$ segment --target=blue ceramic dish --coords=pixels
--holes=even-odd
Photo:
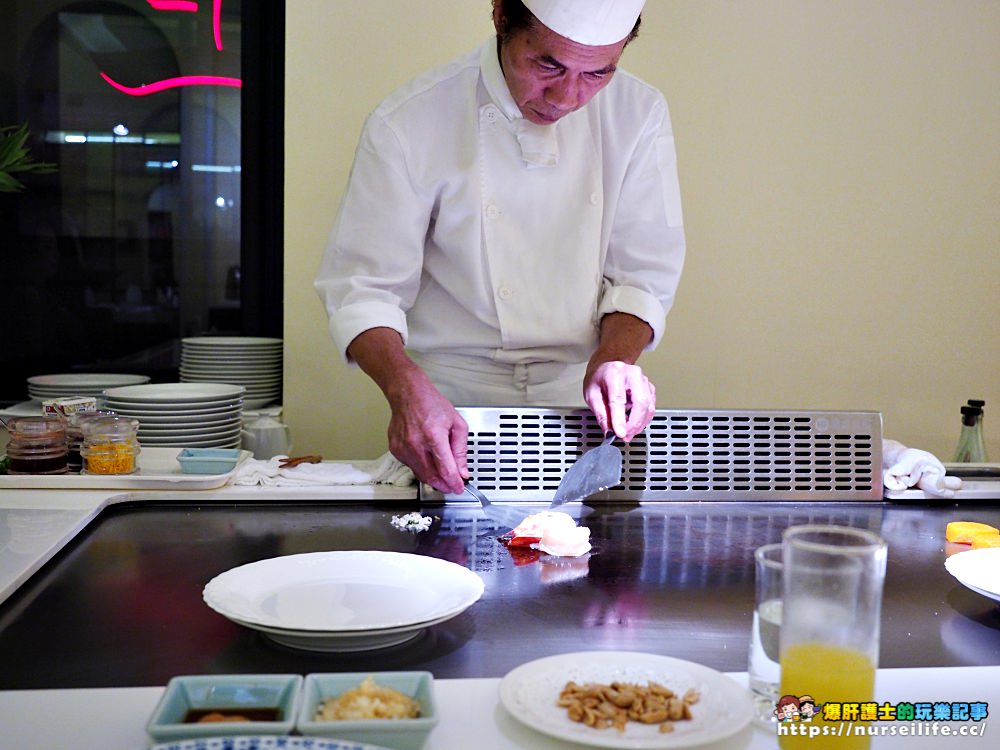
[[[213,675],[179,676],[170,680],[146,727],[148,735],[158,742],[188,739],[237,735],[284,735],[292,731],[302,695],[303,676],[299,675],[279,674]],[[196,719],[210,710],[231,717],[243,716],[251,720],[213,721],[199,724]]]
[[[188,474],[225,474],[232,470],[236,465],[242,452],[238,449],[212,448],[185,448],[178,454],[177,459],[181,466],[182,472]]]
[[[430,672],[322,673],[306,675],[296,726],[298,732],[304,736],[337,738],[380,746],[394,750],[420,750],[439,719],[433,688],[433,677]],[[378,687],[392,688],[415,699],[420,706],[420,717],[411,719],[319,720],[315,718],[318,707],[325,699],[338,697],[346,691],[357,687],[370,675]]]

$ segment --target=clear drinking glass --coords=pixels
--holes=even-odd
[[[778,542],[758,547],[755,552],[755,600],[748,663],[749,684],[756,708],[758,720],[768,723],[776,721],[774,712],[778,694],[780,675],[779,652],[779,639],[782,611],[782,543]]]
[[[875,722],[858,720],[857,706],[874,701],[875,672],[878,660],[881,604],[887,552],[886,544],[878,535],[866,530],[828,525],[810,525],[787,528],[783,538],[784,581],[780,649],[781,678],[779,702],[784,703],[789,695],[800,703],[815,706],[815,716],[809,709],[792,718],[790,707],[784,709],[784,720],[777,726],[781,748],[796,748],[850,750],[869,747],[869,736],[854,733]],[[802,730],[816,730],[816,736],[810,736]],[[824,704],[830,704],[831,711],[824,712]]]

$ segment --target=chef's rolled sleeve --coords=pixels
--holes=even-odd
[[[647,351],[652,350],[659,342],[664,332],[666,315],[663,305],[655,295],[638,288],[627,286],[611,286],[605,289],[598,311],[599,318],[611,313],[618,312],[630,314],[646,322],[652,328],[653,336],[646,348]]]
[[[382,327],[394,329],[399,333],[405,346],[408,339],[408,332],[405,313],[396,305],[380,302],[366,302],[347,305],[333,312],[329,319],[329,329],[338,351],[346,361],[351,362],[347,349],[357,336],[370,329]]]

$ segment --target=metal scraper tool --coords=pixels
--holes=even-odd
[[[622,474],[622,452],[612,444],[615,437],[614,432],[609,432],[602,443],[579,458],[569,469],[560,482],[549,508],[553,509],[571,501],[580,500],[620,483]]]
[[[465,481],[465,490],[477,500],[487,517],[503,526],[513,529],[519,525],[530,512],[523,509],[512,507],[504,507],[493,504],[483,493],[470,482]]]

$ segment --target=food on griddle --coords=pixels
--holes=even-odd
[[[318,705],[315,715],[316,721],[381,719],[397,719],[418,718],[420,714],[420,705],[416,700],[395,689],[377,685],[372,676],[368,676],[358,687],[350,689],[335,698],[327,698]]]
[[[556,511],[544,511],[526,517],[520,524],[500,539],[510,547],[528,547],[557,557],[578,557],[590,551],[590,530],[585,527],[578,527],[575,520],[568,514]]]
[[[954,521],[948,523],[946,527],[946,541],[956,543],[967,544],[971,544],[975,541],[976,537],[983,535],[992,536],[1000,535],[1000,530],[987,524],[969,521]]]
[[[609,684],[589,683],[581,685],[569,680],[562,690],[557,701],[558,705],[567,709],[567,715],[572,720],[597,729],[615,728],[620,732],[624,732],[628,721],[659,725],[659,732],[666,733],[674,731],[674,722],[693,719],[691,706],[699,701],[700,695],[695,689],[689,689],[681,696],[660,683],[650,681],[644,686],[632,683],[614,682]]]

